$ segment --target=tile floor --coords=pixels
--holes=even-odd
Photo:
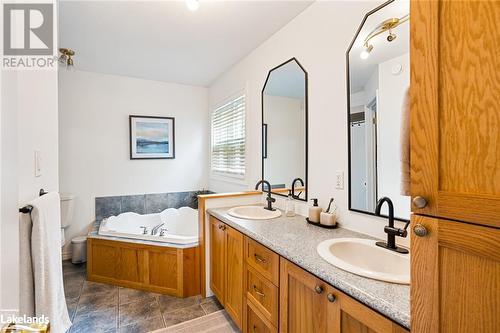
[[[113,286],[104,284],[86,281],[86,272],[85,265],[74,265],[69,261],[63,261],[63,268],[65,293],[70,317],[73,323],[69,333],[96,333],[100,332],[111,333],[125,332],[144,333],[163,328],[206,315],[222,309],[218,301],[214,298],[203,299],[199,296],[180,298]]]

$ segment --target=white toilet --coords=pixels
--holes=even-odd
[[[61,246],[64,246],[66,242],[65,235],[65,229],[71,225],[73,217],[74,211],[74,203],[75,195],[68,193],[61,193],[60,195],[61,205],[60,203],[61,211],[61,242],[62,242]]]

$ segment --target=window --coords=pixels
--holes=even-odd
[[[211,122],[212,145],[211,150],[211,168],[213,173],[243,178],[245,173],[245,95],[238,95],[222,105],[216,108],[213,112]]]

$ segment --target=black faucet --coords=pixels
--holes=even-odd
[[[292,198],[297,199],[299,198],[302,191],[300,191],[298,195],[295,195],[295,186],[296,182],[300,182],[301,186],[304,186],[304,181],[300,178],[295,178],[292,182]]]
[[[267,192],[267,199],[266,197],[267,203],[267,207],[265,207],[263,208],[271,211],[275,211],[276,209],[273,208],[272,205],[276,200],[276,199],[271,197],[271,186],[269,182],[265,180],[261,180],[256,184],[255,189],[256,190],[258,190],[260,184],[261,185],[262,183],[262,190],[263,192]]]
[[[410,222],[408,221],[403,229],[398,228],[394,227],[394,207],[392,201],[387,197],[382,197],[378,202],[375,211],[375,215],[381,216],[380,211],[385,201],[388,205],[388,212],[389,225],[384,227],[384,230],[387,235],[387,242],[376,242],[376,245],[396,252],[404,254],[410,252],[406,249],[401,247],[396,246],[395,238],[396,236],[403,237],[407,237],[407,228]]]

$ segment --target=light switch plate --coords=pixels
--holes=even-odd
[[[35,177],[39,177],[42,175],[41,162],[41,155],[40,151],[36,150],[34,151],[35,169]]]
[[[335,183],[335,188],[338,189],[344,189],[344,172],[341,170],[337,170],[335,176],[336,174]]]

